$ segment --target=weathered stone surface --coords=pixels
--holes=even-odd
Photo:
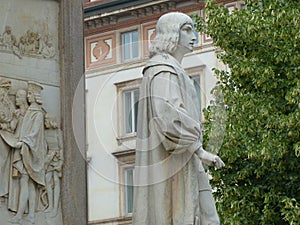
[[[193,20],[185,14],[177,12],[172,12],[162,15],[156,24],[156,35],[149,50],[150,58],[143,70],[143,81],[140,90],[136,151],[135,160],[135,179],[133,219],[133,225],[171,224],[176,225],[194,225],[207,224],[216,225],[220,224],[207,174],[205,172],[203,164],[214,165],[216,169],[225,166],[222,160],[216,155],[205,151],[202,147],[201,114],[200,114],[196,90],[192,81],[181,65],[184,55],[193,51],[194,42],[196,39],[193,28]]]
[[[62,220],[60,202],[60,181],[62,173],[63,153],[63,145],[59,138],[62,137],[57,124],[52,117],[50,122],[47,117],[48,113],[44,116],[46,111],[43,107],[43,100],[40,96],[44,86],[34,81],[23,82],[22,87],[14,86],[15,92],[11,92],[12,85],[20,85],[20,82],[14,83],[10,79],[2,78],[0,81],[0,103],[1,107],[0,116],[0,152],[0,174],[1,178],[0,185],[0,196],[1,200],[0,217],[7,224],[20,224],[26,222],[40,224],[63,224]],[[49,139],[49,134],[55,133]]]
[[[80,130],[75,139],[73,119],[82,128],[85,120],[84,113],[84,70],[83,57],[82,0],[13,0],[3,2],[0,12],[0,19],[3,23],[3,30],[0,30],[0,82],[1,96],[6,95],[1,104],[0,120],[0,177],[0,220],[5,224],[19,224],[58,225],[62,224],[81,225],[87,224],[85,140],[85,129]],[[24,152],[34,151],[35,147],[43,154],[37,154],[40,165],[39,173],[32,175],[29,167],[24,166],[26,162]],[[24,132],[24,126],[35,128],[41,134],[30,139],[35,143],[38,139],[40,144],[32,147],[25,142],[29,132]],[[28,85],[31,81],[44,87],[38,91]],[[45,123],[51,112],[52,124],[57,122],[57,126],[49,126]],[[34,116],[29,115],[30,107],[34,108],[33,113],[39,112],[36,120]],[[27,195],[26,187],[37,195]],[[75,101],[76,110],[76,114],[73,114],[73,101]],[[19,202],[26,202],[25,206],[20,206]],[[20,171],[18,165],[24,165]]]

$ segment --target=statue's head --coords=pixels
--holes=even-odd
[[[11,34],[12,30],[13,29],[9,26],[5,26],[5,31],[7,34]]]
[[[173,12],[162,15],[159,19],[156,26],[156,35],[154,39],[150,48],[150,57],[151,57],[156,54],[162,54],[166,53],[171,54],[175,51],[178,45],[179,40],[180,36],[179,37],[181,27],[186,24],[190,24],[193,28],[194,24],[194,23],[192,19],[187,15],[183,13],[177,12]]]
[[[40,105],[42,105],[41,92],[43,90],[43,86],[37,82],[33,81],[29,81],[28,83],[28,87],[27,98],[29,103],[35,102]]]
[[[3,96],[7,96],[10,88],[11,86],[11,81],[6,79],[2,79],[1,81],[0,79],[0,95]]]
[[[16,101],[15,99],[16,103],[16,106],[21,106],[23,104],[27,104],[27,92],[25,90],[21,89],[19,89],[16,93]]]
[[[1,79],[0,82],[0,88],[3,88],[8,90],[11,86],[11,81],[6,79]]]

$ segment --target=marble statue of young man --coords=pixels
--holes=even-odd
[[[193,22],[190,17],[182,13],[172,12],[164,15],[158,20],[156,28],[156,36],[150,49],[150,59],[143,71],[143,79],[140,94],[138,118],[135,176],[134,205],[133,216],[133,225],[220,225],[219,218],[216,210],[211,188],[202,163],[213,165],[217,168],[223,167],[224,163],[219,157],[204,150],[202,146],[201,119],[198,104],[196,91],[192,82],[182,67],[181,62],[185,54],[192,52],[195,39]]]

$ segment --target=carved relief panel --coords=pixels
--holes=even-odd
[[[12,0],[10,1],[2,1],[0,11],[0,20],[2,25],[0,28],[0,60],[1,74],[16,79],[35,80],[42,83],[50,84],[55,86],[59,86],[60,79],[59,66],[59,44],[58,40],[59,30],[59,2],[55,0]]]
[[[60,180],[62,176],[63,154],[62,132],[59,127],[59,124],[53,112],[48,112],[50,106],[46,103],[42,96],[43,91],[48,91],[46,86],[34,81],[27,81],[29,82],[0,78],[0,85],[0,158],[0,219],[8,224],[62,224],[60,201]]]
[[[56,57],[56,49],[53,45],[53,41],[51,39],[51,35],[46,33],[42,34],[39,32],[35,32],[31,30],[27,30],[22,36],[18,37],[15,36],[11,26],[6,25],[4,31],[0,37],[0,51],[13,54],[17,56],[20,60],[24,56],[50,59]]]
[[[62,133],[60,127],[61,114],[60,103],[60,59],[58,38],[59,34],[59,1],[51,0],[13,0],[1,2],[0,19],[3,23],[0,29],[0,178],[0,216],[1,224],[16,224],[29,225],[33,224],[44,225],[62,225],[61,200],[61,186],[60,182],[63,175],[62,167],[63,163],[63,152]]]

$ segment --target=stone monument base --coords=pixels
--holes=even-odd
[[[2,197],[0,201],[0,216],[1,220],[0,224],[11,225],[18,225],[16,224],[25,225],[32,225],[34,224],[27,220],[27,214],[24,215],[23,218],[22,222],[18,223],[13,223],[9,221],[17,214],[7,209],[7,198]],[[43,211],[39,211],[35,213],[35,225],[54,225],[63,224],[62,219],[61,207],[59,205],[59,208],[56,216],[52,217],[51,212],[47,213]]]

